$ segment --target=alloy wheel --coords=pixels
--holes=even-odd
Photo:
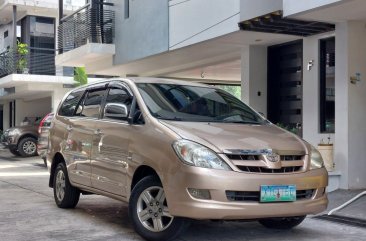
[[[57,173],[55,186],[56,196],[59,201],[62,201],[64,199],[65,193],[65,176],[63,172],[61,170]]]
[[[33,155],[36,151],[36,144],[34,142],[30,141],[26,141],[23,145],[22,148],[25,154],[26,153],[28,155]]]
[[[144,227],[149,230],[153,232],[160,232],[166,229],[170,226],[173,221],[174,217],[170,214],[167,205],[165,194],[163,188],[158,186],[154,186],[146,189],[141,193],[138,199],[137,204],[137,215],[139,220]]]

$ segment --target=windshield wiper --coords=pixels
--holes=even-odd
[[[156,114],[153,116],[159,119],[164,120],[178,121],[182,121],[182,118],[174,117],[164,117],[158,114]]]
[[[224,121],[221,123],[229,123],[244,124],[249,124],[258,125],[263,124],[263,123],[251,121]]]

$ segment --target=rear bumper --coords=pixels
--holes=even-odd
[[[237,219],[255,219],[271,217],[281,217],[300,216],[310,214],[315,214],[324,211],[327,207],[328,201],[325,189],[328,183],[328,177],[325,168],[301,173],[295,173],[283,175],[274,174],[249,174],[245,173],[221,171],[191,167],[185,167],[184,169],[172,176],[164,183],[170,213],[175,216],[197,219],[220,219],[224,220]],[[261,185],[288,185],[291,184],[296,185],[297,190],[314,190],[312,197],[293,202],[269,203],[261,203],[258,201],[230,201],[226,195],[226,191],[230,190],[237,191],[259,191]],[[187,188],[206,189],[210,191],[211,196],[211,200],[206,200],[194,198],[188,193]]]

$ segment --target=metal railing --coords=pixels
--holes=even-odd
[[[109,44],[113,43],[114,32],[115,16],[114,11],[110,10],[100,10],[92,8],[88,5],[82,8],[70,15],[62,19],[60,24],[58,28],[58,47],[59,53],[66,52],[79,47],[88,43],[98,43]]]
[[[29,48],[28,54],[24,56],[18,54],[11,51],[7,51],[0,54],[0,78],[13,73],[26,74],[52,75],[55,75],[55,50],[51,49],[37,48]]]

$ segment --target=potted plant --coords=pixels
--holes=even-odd
[[[27,56],[29,52],[28,47],[28,45],[19,41],[17,43],[17,56],[18,54],[17,69],[18,73],[28,74],[29,71],[28,66]]]
[[[76,82],[75,87],[84,85],[88,83],[88,77],[87,75],[84,67],[75,67],[74,70],[74,81]]]

